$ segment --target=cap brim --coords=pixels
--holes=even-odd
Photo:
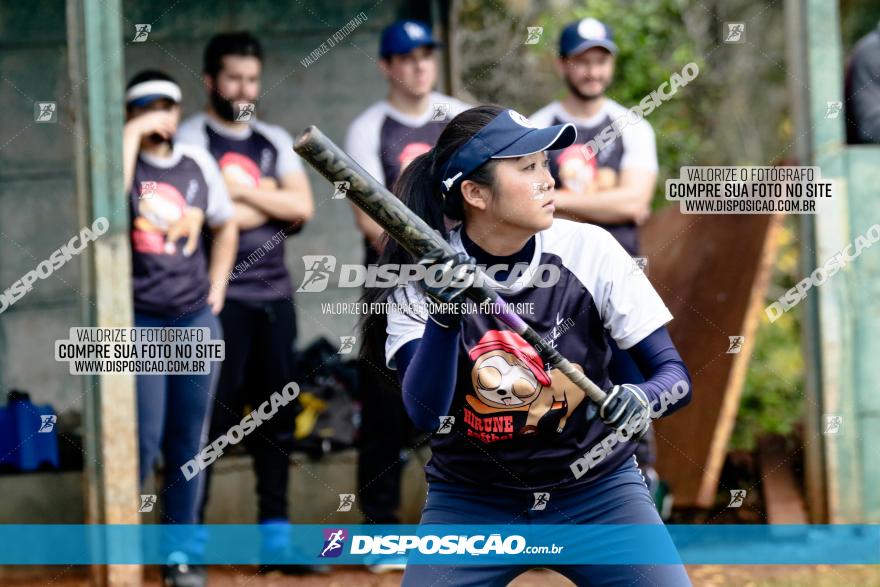
[[[404,49],[385,52],[380,55],[384,58],[387,58],[396,55],[406,55],[421,47],[436,48],[443,48],[445,44],[437,40],[433,39],[427,41],[416,43],[403,50]]]
[[[592,48],[599,47],[605,49],[615,55],[618,53],[618,48],[615,43],[609,40],[587,40],[582,43],[567,53],[565,56],[566,57],[581,53]]]
[[[577,137],[576,127],[570,123],[531,130],[499,152],[492,156],[492,159],[520,157],[544,151],[562,149],[574,143]]]
[[[180,103],[173,97],[163,94],[152,94],[133,99],[126,103],[129,106],[136,107],[140,107],[148,105],[156,101],[164,99],[176,104]]]

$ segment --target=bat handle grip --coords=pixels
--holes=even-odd
[[[602,405],[608,395],[600,388],[581,371],[575,369],[571,363],[566,359],[555,349],[542,346],[538,349],[541,357],[547,362],[551,363],[572,381],[576,385],[585,392],[587,396],[598,405]],[[523,338],[534,345],[534,343],[525,335]],[[534,333],[531,327],[529,330]]]
[[[585,393],[589,398],[597,404],[602,404],[608,395],[582,372],[574,368],[572,364],[555,349],[547,346],[543,343],[539,336],[522,318],[512,311],[506,302],[495,291],[488,288],[481,288],[473,287],[468,290],[468,296],[479,304],[489,303],[493,314],[522,337],[527,342],[534,347],[543,360],[557,368]]]

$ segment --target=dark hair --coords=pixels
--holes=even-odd
[[[395,195],[433,229],[439,232],[444,239],[448,238],[444,215],[454,220],[464,220],[464,205],[459,183],[444,197],[440,189],[440,179],[446,165],[456,151],[501,113],[505,108],[493,105],[483,105],[464,111],[449,122],[431,150],[414,159],[403,171],[395,183],[392,190]],[[365,336],[361,355],[368,363],[384,365],[385,321],[381,315],[366,314],[361,320]],[[393,239],[383,234],[384,247],[383,252],[377,263],[381,265],[413,263],[418,261]],[[467,175],[466,179],[490,186],[494,185],[497,161],[491,160]],[[367,288],[361,300],[369,303],[384,302],[396,288]]]
[[[447,238],[444,216],[454,220],[464,220],[464,204],[459,182],[444,196],[440,189],[441,176],[447,164],[456,151],[501,113],[505,109],[491,104],[468,109],[457,116],[445,127],[432,150],[416,158],[405,168],[393,186],[394,194],[433,229],[439,231],[443,237]],[[385,245],[380,262],[403,263],[416,261],[398,243],[384,235]],[[497,161],[491,160],[467,175],[466,179],[490,186],[494,185]]]
[[[230,55],[249,57],[254,57],[263,62],[263,50],[259,40],[249,33],[243,31],[218,34],[211,38],[207,45],[204,53],[203,72],[213,78],[219,73],[223,66],[223,57]]]
[[[154,81],[158,80],[163,81],[169,81],[175,83],[178,83],[170,76],[158,70],[143,70],[130,79],[126,87],[127,90],[138,84],[148,81]]]

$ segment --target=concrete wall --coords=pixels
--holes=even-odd
[[[169,9],[146,2],[125,2],[122,16],[126,78],[147,67],[166,70],[181,83],[186,115],[196,111],[205,103],[201,77],[202,50],[209,37],[219,31],[248,29],[258,34],[265,45],[266,58],[260,116],[295,133],[309,124],[317,124],[332,138],[342,143],[346,126],[353,117],[384,94],[385,84],[377,69],[378,32],[397,15],[415,13],[400,2],[379,3],[350,0],[328,6],[269,2],[215,2],[181,3]],[[0,10],[0,104],[4,105],[0,123],[0,284],[4,290],[80,230],[74,191],[73,150],[82,142],[74,133],[69,104],[64,2],[56,0],[33,6],[5,3]],[[30,390],[35,400],[64,406],[82,393],[82,380],[66,374],[66,366],[54,362],[52,342],[80,322],[80,307],[89,300],[81,285],[80,262],[74,260],[47,280],[38,282],[31,292],[0,315],[0,390],[18,386]],[[297,286],[302,280],[304,254],[335,254],[340,263],[361,261],[362,249],[347,201],[331,199],[333,187],[309,169],[318,212],[313,222],[287,243],[287,261]],[[359,290],[328,290],[325,294],[296,295],[302,344],[322,334],[338,342],[338,336],[352,333],[356,317],[321,314],[320,302],[355,300]],[[369,17],[353,34],[306,69],[299,60],[321,44],[327,37],[362,11]],[[58,123],[34,123],[34,101],[58,102]],[[135,24],[151,23],[152,30],[146,43],[133,43]]]
[[[74,192],[74,150],[80,141],[75,135],[69,106],[70,82],[67,71],[64,1],[43,2],[38,10],[23,4],[4,3],[0,11],[0,99],[3,114],[0,118],[0,290],[4,290],[46,258],[80,229]],[[69,377],[65,366],[54,361],[53,341],[65,334],[70,326],[78,323],[82,304],[87,297],[82,291],[79,262],[70,262],[48,279],[36,283],[32,291],[0,315],[0,391],[19,386],[28,389],[37,401],[54,403],[60,409],[73,403],[76,410],[81,403],[82,379]],[[58,103],[57,123],[35,123],[34,105],[38,101],[53,101]]]
[[[351,449],[313,462],[303,455],[295,455],[295,464],[291,465],[288,495],[291,521],[295,523],[312,524],[331,523],[358,524],[364,522],[358,498],[350,512],[337,512],[340,493],[356,493],[356,452]],[[42,472],[24,475],[0,476],[0,493],[4,498],[0,511],[0,524],[83,524],[83,477],[80,472],[65,472]],[[257,503],[251,459],[244,455],[229,455],[213,464],[211,489],[205,523],[214,524],[252,524],[257,522]],[[404,470],[400,515],[402,523],[418,523],[426,492],[423,469],[431,451],[424,448],[417,451],[407,451],[408,456]],[[156,490],[157,479],[150,479],[141,492],[145,494],[157,494],[161,503],[161,491]],[[143,523],[158,523],[159,506],[153,512],[141,514]]]
[[[120,40],[127,78],[147,67],[165,70],[179,81],[183,89],[185,116],[204,105],[201,72],[202,51],[208,38],[220,31],[251,30],[263,41],[266,54],[259,117],[296,133],[309,124],[318,124],[327,135],[341,143],[349,121],[386,91],[384,81],[377,70],[378,33],[393,18],[408,16],[427,18],[428,2],[345,0],[331,3],[309,2],[201,2],[162,4],[131,0],[123,2],[121,18],[125,38]],[[76,134],[71,110],[64,0],[46,0],[37,4],[7,3],[0,5],[0,204],[0,292],[7,288],[79,231],[83,225],[75,192],[74,153],[85,144]],[[16,387],[28,390],[37,404],[50,403],[58,413],[62,446],[72,446],[71,431],[79,433],[85,385],[84,378],[69,375],[66,364],[54,362],[54,340],[66,337],[70,326],[80,325],[93,295],[83,283],[82,261],[76,258],[46,280],[37,282],[31,292],[0,315],[0,404],[5,403],[5,391]],[[362,249],[348,201],[331,199],[333,187],[309,169],[318,212],[313,222],[287,243],[287,262],[297,286],[303,275],[302,254],[334,254],[340,263],[361,261]],[[319,303],[329,301],[352,301],[361,294],[358,290],[329,290],[322,294],[296,295],[301,347],[320,335],[338,343],[338,337],[354,332],[356,317],[323,315]],[[45,495],[21,485],[15,494],[36,504],[78,485],[78,476],[50,481],[52,473],[21,477],[27,483],[45,485]],[[307,69],[299,61],[361,11],[369,18],[348,37]],[[57,123],[35,123],[34,102],[57,102]],[[135,24],[150,23],[152,28],[147,42],[133,43]],[[0,508],[0,522],[12,516],[17,500],[8,498]]]

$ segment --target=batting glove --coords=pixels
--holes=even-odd
[[[639,440],[646,434],[650,423],[650,409],[648,397],[638,386],[631,384],[614,385],[607,393],[607,397],[599,407],[599,417],[609,426],[618,430],[633,440]]]
[[[448,255],[439,250],[429,253],[418,262],[425,268],[424,275],[419,282],[420,288],[437,303],[446,305],[447,312],[433,312],[429,314],[430,318],[439,325],[445,328],[457,328],[461,320],[461,304],[464,300],[464,292],[473,284],[476,271],[476,263],[475,259],[462,252]]]

